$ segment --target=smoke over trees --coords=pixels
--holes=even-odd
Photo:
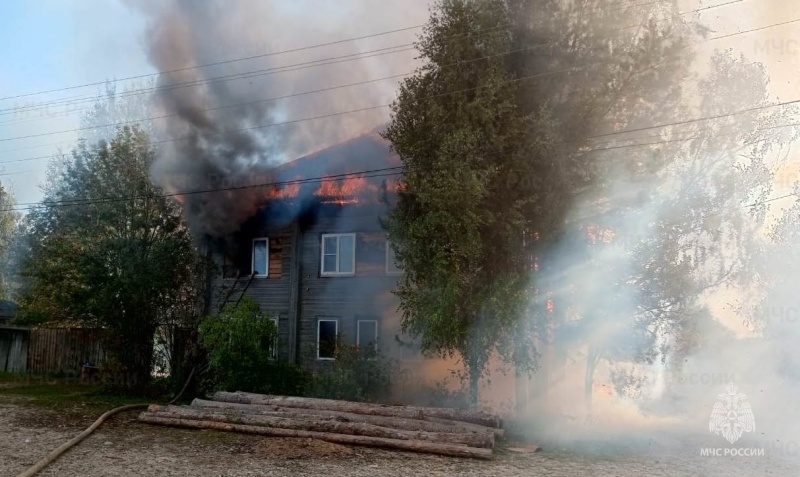
[[[768,105],[767,78],[759,66],[723,52],[714,56],[702,75],[695,72],[692,48],[706,39],[708,31],[679,12],[677,2],[612,7],[595,0],[468,1],[446,0],[438,3],[419,45],[427,64],[403,84],[387,134],[408,169],[399,204],[388,226],[406,274],[398,290],[406,329],[422,336],[423,347],[433,352],[459,354],[475,379],[484,371],[485,357],[495,351],[522,370],[529,370],[538,350],[529,348],[536,337],[547,341],[547,329],[552,326],[558,346],[586,348],[586,400],[590,403],[595,366],[603,359],[649,362],[666,359],[670,348],[703,310],[702,298],[711,290],[746,282],[758,229],[764,220],[764,207],[743,207],[768,196],[771,176],[765,164],[770,154],[796,137],[791,131],[776,129],[792,112],[757,108]],[[620,9],[631,24],[619,25]]]

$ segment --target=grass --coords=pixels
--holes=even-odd
[[[126,404],[146,403],[152,401],[152,397],[146,397],[105,392],[96,384],[83,383],[74,378],[42,377],[11,373],[0,373],[0,400],[11,400],[16,404],[33,406],[50,410],[68,411],[72,409],[82,413],[103,411]]]

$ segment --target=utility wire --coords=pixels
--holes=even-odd
[[[181,83],[176,83],[159,87],[134,90],[123,93],[121,97],[143,94],[180,87],[196,86],[212,82],[245,79],[270,73],[273,70],[312,63],[315,63],[378,52],[382,54],[388,54],[412,50],[414,43],[407,43],[386,48],[331,58],[325,58],[295,65],[289,65],[268,69],[251,71]],[[28,112],[48,108],[54,105],[64,105],[95,101],[103,96],[80,96],[82,97],[65,98],[30,106],[25,106],[14,108],[0,109],[0,115],[6,115],[15,112]],[[306,47],[287,51],[219,62],[196,67],[188,67],[175,70],[163,71],[164,74],[180,71],[189,70],[220,64],[228,63],[266,56],[275,55],[312,48]],[[681,15],[703,11],[726,6],[744,1],[745,0],[733,0],[728,2],[679,13]],[[503,27],[497,27],[482,31],[456,35],[451,38],[481,34],[498,30]],[[666,0],[657,0],[635,5],[625,6],[623,9],[663,2]],[[387,33],[422,27],[424,25],[391,31]],[[631,27],[614,28],[612,31],[624,30]],[[331,43],[341,43],[354,40],[350,39]],[[405,48],[397,51],[389,51],[397,48]],[[380,34],[357,38],[357,39],[380,35]],[[324,64],[311,66],[324,66],[329,63]],[[140,77],[156,75],[141,75]],[[322,44],[313,47],[328,45]],[[92,85],[104,83],[92,83]],[[279,73],[284,71],[274,71]]]
[[[61,201],[50,201],[15,204],[15,207],[24,206],[29,207],[18,209],[4,209],[4,211],[25,211],[43,207],[52,206],[86,205],[111,201],[132,200],[144,198],[181,196],[248,189],[262,187],[300,184],[327,180],[344,179],[351,177],[385,177],[402,174],[403,165],[387,168],[358,171],[347,173],[310,178],[285,181],[264,183],[222,188],[213,188],[201,190],[187,191],[156,195],[123,197],[109,197],[97,199],[73,199]],[[616,147],[596,149],[591,149],[585,152],[603,151],[625,147],[643,146],[685,141],[703,138],[703,136],[692,136],[694,137]],[[790,123],[792,124],[777,125],[756,129],[756,131],[768,130],[789,127],[799,127],[800,123]],[[794,193],[746,205],[746,207],[752,207],[760,204],[798,195]]]
[[[420,24],[354,37],[279,51],[230,59],[194,66],[167,70],[155,73],[142,74],[125,77],[109,81],[109,80],[94,82],[47,90],[43,90],[0,97],[0,101],[64,91],[102,85],[111,82],[118,82],[153,77],[162,74],[168,74],[228,64],[262,58],[276,56],[330,46],[407,31],[423,28],[426,24]],[[667,0],[656,0],[644,3],[629,5],[622,5],[619,9],[623,9],[663,2]],[[623,2],[613,2],[603,6],[607,7]]]
[[[208,112],[274,101],[352,87],[413,75],[415,71],[407,72],[373,79],[296,93],[280,96],[210,108],[201,109],[195,112]],[[53,135],[119,126],[129,124],[169,118],[179,116],[179,114],[164,115],[132,120],[111,123],[95,126],[90,126],[58,131],[5,138],[0,138],[0,142]],[[539,47],[546,44],[537,44],[532,46],[520,48],[473,59],[455,62],[439,66],[439,68],[448,68],[467,64],[517,53]]]
[[[325,58],[286,65],[207,78],[175,83],[149,88],[141,88],[120,93],[117,98],[125,98],[144,94],[157,93],[182,88],[250,78],[295,71],[322,66],[342,63],[395,53],[414,50],[413,43],[409,43],[372,50]],[[27,113],[56,106],[66,106],[75,104],[96,102],[105,96],[99,95],[61,99],[34,105],[14,108],[0,109],[0,116]]]
[[[241,104],[203,110],[204,111],[249,104],[280,99],[314,93],[372,82],[392,78],[390,77],[380,79],[344,85],[312,91],[252,102],[241,103]],[[26,138],[46,136],[52,134],[57,134],[112,126],[115,124],[108,124],[106,125],[74,129],[49,133],[42,133],[38,134],[0,139],[0,142]],[[589,139],[594,139],[607,136],[618,135],[643,130],[665,127],[669,125],[678,125],[681,123],[674,123],[676,124],[660,125],[602,134],[589,137]],[[774,26],[779,26],[800,21],[800,19],[797,19],[781,23],[740,32],[734,35],[739,35],[761,30]],[[130,123],[175,116],[176,115],[166,115],[161,117],[123,122]],[[698,118],[684,121],[683,124],[699,121],[705,119],[714,119],[712,118]],[[710,41],[730,37],[731,35],[726,35],[703,40]],[[34,158],[30,158],[26,160],[35,160],[57,156],[50,155]],[[347,114],[353,112],[359,112],[366,109],[360,109],[336,114]],[[379,105],[368,109],[375,109],[389,106],[387,105]],[[777,105],[768,105],[761,108],[773,107]],[[304,119],[306,120],[319,119],[318,117]],[[546,44],[534,45],[534,47],[545,45]],[[503,53],[508,54],[521,50]],[[553,73],[563,72],[562,69]],[[15,161],[5,161],[8,162],[18,162],[22,160]],[[263,127],[268,127],[273,125],[264,125]],[[412,73],[408,73],[402,76],[405,76]],[[723,5],[734,3],[732,2]]]
[[[624,135],[637,131],[661,128],[672,126],[689,124],[701,121],[730,117],[750,112],[800,103],[800,99],[791,101],[775,103],[731,112],[718,115],[708,116],[650,126],[646,127],[590,136],[585,139],[595,139],[599,138]],[[237,132],[241,132],[279,126],[294,124],[307,121],[316,120],[390,107],[392,103],[384,104],[304,118],[225,131],[209,135],[214,136]],[[472,91],[483,88],[498,86],[575,70],[575,68],[564,68],[564,69],[516,78],[507,81],[476,87],[442,93],[419,99],[426,100],[444,96]],[[44,156],[6,161],[0,161],[0,164],[61,157],[61,155],[50,155]],[[185,136],[156,141],[152,144],[159,144],[193,138],[190,136]],[[654,144],[679,141],[679,139],[660,141]],[[621,146],[612,148],[601,148],[599,150],[621,148]],[[634,141],[640,138],[629,138]],[[608,142],[602,144],[612,144]]]
[[[100,203],[159,198],[164,198],[221,192],[243,190],[255,188],[288,186],[352,178],[363,178],[386,177],[401,174],[404,166],[395,166],[393,167],[314,177],[310,178],[252,184],[221,188],[213,188],[170,193],[120,197],[116,196],[110,196],[92,199],[69,199],[57,201],[47,201],[15,204],[15,207],[22,206],[30,206],[22,209],[1,209],[5,211],[14,210],[18,211],[55,206],[64,206],[87,205]]]
[[[704,118],[699,118],[667,124],[605,134],[601,135],[591,136],[588,138],[604,137],[614,135],[625,134],[634,131],[674,125],[685,124],[698,121],[705,119],[713,119],[740,114],[746,112],[800,102],[800,100],[784,103],[780,103],[752,108],[722,115],[711,116]],[[295,123],[301,121],[316,119],[372,109],[387,107],[391,104],[386,104],[353,110],[345,112],[334,113],[317,117],[272,124],[252,127],[253,128],[243,128],[242,130],[256,129],[283,124]],[[554,72],[549,72],[511,80],[509,82],[519,81],[525,79],[571,70],[572,68],[565,69]],[[470,89],[453,92],[439,94],[431,97],[436,97],[476,89],[478,88],[470,88]],[[788,127],[793,125],[782,125],[763,129],[769,129],[777,127]],[[679,141],[677,140],[668,140],[666,141],[659,141],[659,143]],[[182,138],[172,139],[157,142],[166,142]],[[744,34],[754,30],[740,32],[737,34]],[[683,142],[694,138],[682,138]],[[781,25],[800,20],[800,19],[780,24]],[[760,30],[767,27],[762,27],[755,30]],[[640,146],[653,144],[639,144]],[[631,147],[635,145],[629,145],[625,147]],[[602,151],[611,148],[603,148]],[[6,161],[9,162],[19,162],[17,161]],[[234,131],[225,131],[229,133]],[[723,38],[719,37],[714,39]]]
[[[414,50],[416,45],[412,42],[382,48],[333,57],[329,57],[287,65],[243,72],[164,85],[148,88],[143,88],[122,92],[118,97],[122,98],[144,94],[153,93],[186,87],[200,86],[201,85],[263,76],[352,61],[401,52]],[[103,95],[82,96],[60,99],[29,106],[0,109],[0,116],[34,111],[51,107],[91,102],[102,99]],[[444,40],[450,40],[468,36],[480,36],[503,30],[505,25],[467,33],[454,35]]]
[[[702,117],[668,123],[617,131],[609,133],[600,134],[586,137],[589,139],[596,139],[611,136],[625,135],[630,133],[674,126],[690,124],[702,121],[724,118],[776,107],[781,106],[785,106],[800,103],[800,100],[791,100],[793,101],[781,102],[744,109],[722,114]],[[630,138],[633,140],[637,138]]]
[[[377,37],[420,28],[425,24],[420,24],[371,34],[312,45],[274,52],[225,60],[189,67],[168,70],[156,73],[144,74],[125,77],[113,80],[115,82],[138,79],[166,74],[210,67],[255,59],[292,53],[345,43],[364,39]],[[4,97],[0,97],[0,100],[5,100],[64,91],[106,84],[109,81],[99,81],[84,84],[48,90],[39,91],[8,96]]]

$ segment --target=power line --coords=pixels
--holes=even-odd
[[[54,206],[60,207],[65,206],[88,205],[101,203],[182,196],[241,190],[256,188],[296,185],[355,177],[360,178],[367,178],[388,177],[401,174],[405,166],[395,166],[386,168],[367,170],[309,178],[253,184],[221,188],[215,188],[159,194],[121,197],[113,196],[91,199],[70,199],[59,201],[47,201],[15,204],[12,208],[0,209],[0,211],[27,211]],[[745,205],[744,207],[752,207],[799,195],[798,193],[791,193]],[[21,206],[27,207],[17,208]]]
[[[696,135],[688,137],[669,139],[646,143],[639,143],[619,145],[605,148],[597,148],[589,149],[584,152],[598,152],[610,150],[615,150],[636,147],[656,145],[678,142],[685,142],[697,139],[703,139],[708,137],[708,135]],[[752,132],[756,132],[793,127],[800,127],[800,122],[776,125],[759,128],[754,129]],[[719,134],[716,136],[731,137],[740,133]],[[647,136],[649,137],[631,138],[631,141],[656,137],[659,136]],[[611,144],[615,141],[609,141],[600,145]],[[704,131],[708,132],[711,128],[706,128]]]
[[[309,61],[287,65],[226,75],[147,88],[141,88],[120,93],[117,97],[122,98],[177,89],[185,87],[189,87],[264,76],[353,61],[379,56],[413,50],[413,42],[408,44],[398,45],[367,51]],[[57,100],[26,107],[0,109],[0,116],[15,114],[27,113],[56,106],[65,106],[75,104],[94,102],[103,98],[102,94],[94,96],[86,96]]]
[[[92,199],[70,199],[59,201],[49,201],[15,204],[15,207],[22,206],[31,206],[23,209],[1,209],[5,211],[21,211],[52,206],[69,206],[122,201],[183,196],[250,189],[254,188],[288,186],[319,182],[330,180],[345,179],[353,177],[362,178],[386,177],[402,173],[403,166],[392,167],[321,176],[310,178],[271,182],[221,188],[216,188],[160,194],[133,196],[109,196]]]
[[[591,136],[585,139],[594,139],[598,138],[623,135],[638,131],[692,123],[701,121],[734,116],[758,110],[800,103],[800,99],[792,101],[772,104],[717,115],[709,116],[633,129]],[[391,103],[384,104],[304,118],[219,132],[209,136],[214,136],[237,132],[241,132],[299,123],[307,121],[322,119],[389,107]],[[488,87],[498,86],[574,70],[577,68],[564,68],[564,69],[516,78],[510,80],[482,86],[443,93],[426,97],[419,99],[426,100],[453,94],[466,92]],[[59,155],[44,156],[6,161],[0,161],[1,164],[62,157]],[[185,136],[156,141],[152,144],[159,144],[191,138],[193,136]],[[631,146],[632,145],[599,149],[601,150],[614,149]],[[641,145],[650,145],[663,143],[666,141],[659,141],[655,143]],[[665,142],[674,142],[679,140],[669,140]],[[630,138],[634,141],[639,138]]]
[[[644,127],[630,129],[590,136],[586,139],[595,139],[604,137],[621,135],[648,130],[688,124],[715,119],[719,119],[762,110],[782,106],[780,107],[800,103],[799,99],[786,102],[781,102],[744,109],[722,114],[702,117]],[[637,138],[630,138],[634,140]]]
[[[218,133],[207,135],[210,136],[217,136],[235,132],[241,132],[279,126],[287,125],[345,115],[390,107],[392,103],[383,104],[371,106],[321,115],[254,126],[249,127],[223,131]],[[448,95],[472,91],[488,87],[500,86],[534,78],[547,76],[574,70],[576,68],[563,68],[563,69],[531,75],[487,85],[442,93],[422,98],[422,100],[431,99]],[[29,158],[5,161],[0,161],[1,164],[62,157],[57,154]],[[153,144],[159,144],[192,138],[192,136],[179,137],[153,141]],[[498,54],[466,61],[469,62],[476,61],[503,54]]]
[[[385,52],[379,54],[388,54],[412,50],[414,43],[407,43],[401,45],[331,58],[326,58],[298,64],[239,73],[181,83],[176,83],[154,88],[134,90],[123,93],[121,97],[150,93],[181,87],[196,86],[215,82],[250,78],[284,71],[272,71],[296,66],[327,61],[378,52]],[[0,109],[0,115],[5,115],[17,112],[28,112],[48,108],[54,105],[60,105],[75,104],[95,101],[103,96],[79,96],[81,97],[65,98],[36,105],[11,108]],[[175,71],[189,70],[219,64],[229,63],[257,57],[274,55],[311,48],[303,48],[239,59],[229,60],[196,67],[188,67],[176,70],[165,71],[162,73],[169,73]],[[740,2],[744,0],[733,0],[728,2],[679,13],[681,15],[722,7]],[[449,38],[454,38],[499,30],[502,26],[482,31],[456,35]],[[664,2],[666,0],[657,0],[644,3],[621,7],[624,9]],[[389,33],[416,28],[423,26],[423,25],[390,31]],[[612,31],[624,30],[631,27],[614,28]],[[354,39],[336,41],[332,44],[350,41]],[[333,62],[312,66],[324,66],[328,64],[334,64],[339,62]],[[380,36],[376,34],[358,38],[366,38],[372,36]],[[397,48],[404,48],[396,51],[386,51]],[[377,54],[365,57],[380,56],[381,55]],[[92,85],[104,84],[103,81]],[[328,45],[322,44],[313,47]],[[152,76],[157,74],[140,76]],[[350,60],[363,58],[354,58]]]
[[[70,129],[71,130],[58,131],[47,133],[32,134],[28,135],[0,139],[0,142],[3,142],[12,140],[46,136],[52,134],[58,134],[81,131],[91,129],[96,129],[118,125],[127,124],[155,119],[169,118],[177,115],[166,115],[153,118],[148,118],[104,125]],[[310,94],[329,90],[336,89],[363,84],[374,81],[380,81],[386,79],[390,79],[394,77],[405,76],[403,75],[395,75],[395,76],[374,80],[357,83],[307,92],[294,95],[288,95],[281,97],[252,102],[240,103],[240,105],[253,104],[260,102],[272,101],[274,100],[283,99],[304,94]],[[680,13],[680,15],[724,6],[743,1],[744,0],[734,0],[729,2],[721,4],[698,9],[693,11]],[[207,111],[220,109],[224,109],[228,107],[234,107],[238,105],[233,105],[214,108],[209,108],[200,111]],[[30,149],[44,146],[43,144],[38,146],[33,146],[23,149]],[[24,148],[19,148],[8,151],[3,151],[3,153],[19,150]],[[388,53],[394,53],[400,51],[406,51],[406,49],[402,50],[391,51]],[[315,64],[311,66],[324,66],[324,64]],[[294,71],[295,69],[291,70],[277,71],[276,72]],[[550,43],[545,43],[537,46],[545,46]],[[57,145],[60,143],[52,143],[48,145]],[[353,59],[358,59],[367,58],[362,56],[362,57]],[[317,63],[320,61],[318,60],[310,63]],[[387,49],[394,49],[397,47],[391,47]],[[362,55],[360,54],[353,55],[345,55],[350,56]],[[617,29],[620,30],[625,28],[625,27]],[[299,70],[304,68],[295,68]],[[294,67],[298,65],[290,65]],[[188,70],[192,68],[184,68]],[[462,35],[454,35],[457,36],[464,36]],[[280,67],[282,68],[289,68],[288,67]],[[513,51],[507,53],[513,53]]]
[[[167,197],[189,195],[247,189],[251,188],[273,186],[300,184],[308,182],[346,178],[350,176],[369,177],[382,177],[401,174],[404,166],[397,166],[388,168],[360,171],[349,173],[286,181],[222,188],[214,188],[201,190],[178,192],[153,196],[131,197],[113,197],[87,200],[75,199],[64,201],[51,201],[45,202],[16,204],[16,206],[31,206],[23,209],[4,209],[18,211],[31,210],[52,205],[86,205],[94,203],[101,203],[106,201],[133,200],[138,198]],[[584,152],[602,151],[627,147],[645,146],[684,141],[703,138],[705,136],[694,136],[692,137],[661,141],[650,143],[644,143],[597,149],[592,149]],[[759,131],[800,126],[800,122],[781,125],[777,125],[755,129]],[[747,205],[745,207],[752,207],[757,205],[793,196],[798,194],[789,194],[783,196]],[[367,174],[382,173],[393,169],[395,172],[372,176],[364,176]]]
[[[97,127],[85,128],[79,128],[70,130],[53,132],[51,133],[44,133],[0,139],[0,142],[12,140],[46,136],[46,135],[63,133],[103,127],[106,126],[95,126]],[[800,21],[799,19],[757,28],[745,31],[704,40],[705,41],[710,41],[728,37],[757,31],[776,26],[780,26],[798,21]],[[263,70],[258,73],[296,66],[306,65],[310,63],[318,63],[329,59],[325,59],[293,65],[288,65],[283,67],[279,67],[267,70]],[[696,10],[697,11],[729,5],[743,1],[741,0],[735,0],[729,2]],[[191,85],[198,83],[197,81],[193,82],[181,84],[167,85],[161,88],[168,88],[180,86]],[[232,76],[238,76],[242,74],[235,75],[229,75],[226,77],[220,77],[215,79],[222,80],[235,79],[237,78],[229,78]],[[370,52],[345,55],[345,57],[359,56]],[[379,50],[394,49],[404,45],[398,45],[398,46],[381,49]],[[215,78],[204,80],[202,82],[213,81]],[[324,66],[324,64],[322,65],[315,64],[312,66]],[[550,43],[544,43],[540,46],[544,46]],[[126,97],[128,95],[123,93],[122,97]],[[460,35],[454,35],[454,37],[459,36],[464,36],[464,34]],[[681,14],[691,13],[692,11],[683,13]],[[148,118],[140,121],[142,121],[154,118]],[[343,58],[341,57],[336,57],[334,59]],[[496,29],[487,29],[491,31]],[[285,70],[288,71],[295,71],[293,70]],[[242,103],[245,104],[252,104],[250,103]],[[351,59],[347,61],[353,61]],[[397,50],[401,51],[405,50]],[[304,68],[296,68],[300,69]],[[276,71],[280,72],[284,71]]]
[[[251,60],[303,51],[355,41],[387,35],[422,28],[426,24],[420,24],[354,37],[279,51],[224,60],[205,64],[162,71],[154,73],[135,75],[112,80],[111,82],[118,82],[157,76],[161,74],[168,74]],[[0,101],[51,93],[65,91],[106,84],[109,80],[105,80],[66,87],[18,94],[4,97],[0,97]],[[663,2],[667,0],[657,0],[644,3],[632,5],[624,5],[618,8],[623,9]],[[606,5],[607,7],[615,3],[611,3]]]
[[[413,72],[392,75],[374,79],[308,91],[280,96],[216,107],[212,108],[201,109],[196,112],[207,112],[233,108],[242,106],[275,101],[312,94],[363,85],[411,75]],[[93,126],[89,126],[65,130],[21,136],[5,138],[0,138],[0,142],[38,137],[97,129],[112,127],[135,123],[139,123],[154,120],[165,119],[180,116],[178,113],[125,121]]]
[[[414,50],[414,42],[333,57],[329,57],[298,63],[207,78],[175,83],[149,88],[142,88],[123,92],[118,97],[122,98],[144,94],[153,93],[186,87],[190,87],[242,79],[246,79],[263,76],[352,61],[401,52]],[[0,109],[0,116],[24,112],[29,112],[50,107],[92,102],[103,98],[102,94],[94,96],[81,96],[54,100],[35,105]],[[463,34],[454,35],[444,39],[449,40],[469,36],[479,36],[498,31],[506,26],[500,26]]]
[[[312,94],[368,84],[412,75],[415,71],[408,71],[410,72],[398,74],[352,83],[274,97],[222,106],[197,110],[197,112],[205,112],[214,111],[267,102],[275,101]],[[0,142],[38,137],[82,131],[87,130],[98,129],[167,118],[179,116],[179,114],[170,114],[165,115],[118,122],[95,126],[89,126],[59,131],[4,138],[0,138]],[[441,68],[448,68],[462,65],[525,51],[545,45],[546,44],[537,44],[532,46],[520,48],[499,53],[468,60],[459,61],[439,66]]]
[[[217,135],[233,132],[240,132],[244,131],[297,123],[307,121],[332,117],[342,115],[389,107],[391,103],[344,111],[318,116],[256,126],[218,133]],[[637,131],[690,123],[708,119],[712,119],[741,114],[750,110],[745,110],[722,115],[699,118],[678,122],[652,126],[591,136],[586,139],[592,139],[611,136],[621,135]],[[560,73],[572,70],[578,70],[583,68],[574,67],[513,79],[507,82],[513,82]],[[36,160],[60,157],[59,155],[44,156],[0,162],[5,163],[21,162],[31,160]],[[800,100],[787,103],[780,103],[762,106],[754,109],[762,109],[800,102]],[[736,34],[739,35],[749,33],[753,31],[762,30],[770,26],[740,32]],[[462,90],[454,92],[438,94],[428,98],[438,97],[448,94],[463,92],[468,90]],[[173,138],[154,142],[159,143],[169,142],[186,138]],[[777,26],[799,21],[800,19],[773,25]],[[709,41],[722,38],[722,36],[704,40]],[[469,90],[479,89],[473,88]]]
[[[387,35],[400,32],[421,28],[425,24],[421,24],[355,37],[290,49],[281,51],[219,61],[200,65],[169,70],[155,73],[135,75],[114,80],[114,82],[144,78],[154,76],[161,74],[167,74],[227,64],[255,59],[292,53],[359,40]],[[0,100],[5,100],[76,89],[101,85],[107,83],[107,81],[95,82],[72,86],[48,90],[27,93],[4,97],[0,97]]]

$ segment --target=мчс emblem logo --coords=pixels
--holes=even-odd
[[[709,431],[717,435],[721,434],[728,442],[732,444],[738,440],[744,432],[751,432],[755,430],[754,416],[751,408],[750,403],[746,402],[746,395],[738,392],[737,386],[730,384],[726,387],[726,392],[718,395],[719,402],[715,403],[709,421]]]

